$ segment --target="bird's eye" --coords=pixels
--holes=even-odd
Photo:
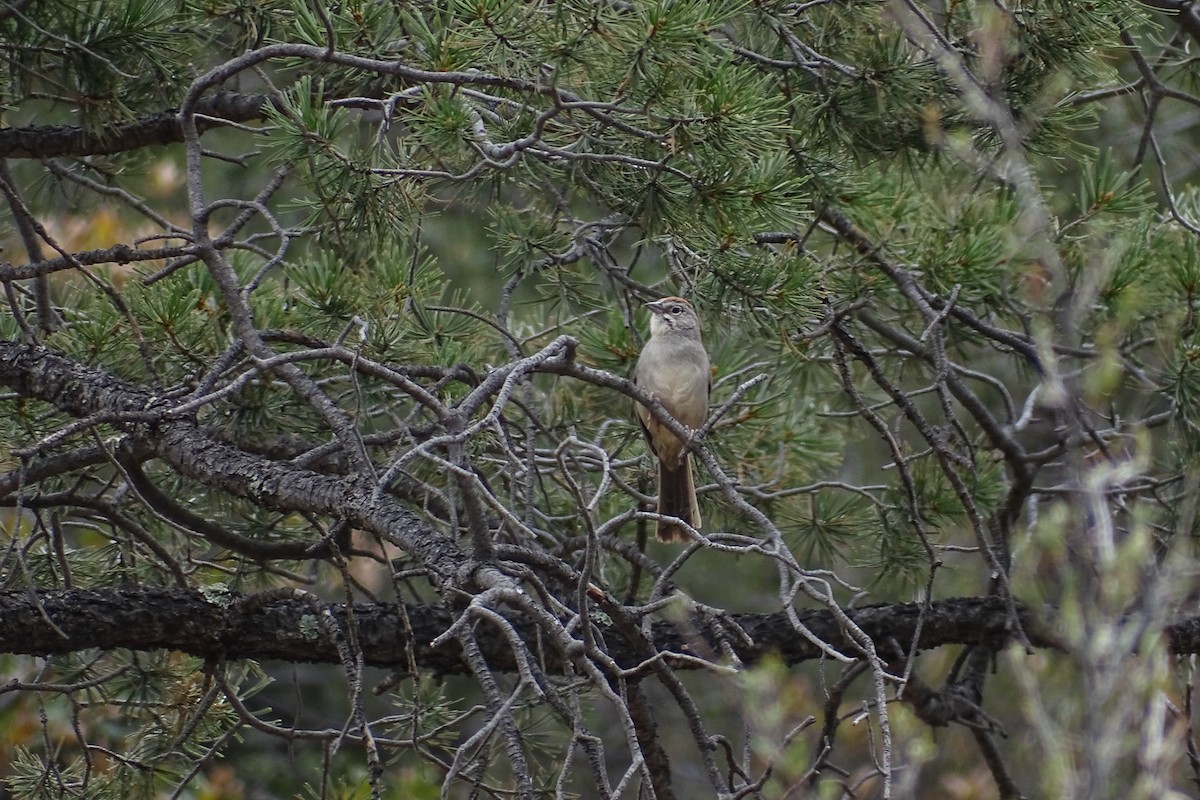
[[[681,305],[676,305],[671,308],[671,313],[677,315],[682,313],[683,309]]]

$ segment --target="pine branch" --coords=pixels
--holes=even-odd
[[[75,157],[105,155],[134,151],[149,146],[182,142],[183,137],[176,110],[172,109],[97,130],[79,126],[30,126],[0,130],[0,158],[28,158],[35,159],[71,156]],[[250,95],[231,92],[219,92],[198,102],[194,110],[199,117],[196,124],[203,131],[228,123],[241,123],[261,119],[268,101],[264,95]]]
[[[1143,0],[1143,4],[1149,7],[1166,12],[1175,22],[1195,40],[1200,41],[1200,15],[1193,3],[1182,0]]]
[[[0,653],[55,656],[87,649],[177,650],[199,657],[317,663],[341,663],[336,644],[316,623],[313,598],[291,589],[255,595],[158,587],[126,586],[95,590],[32,591],[18,590],[0,592]],[[729,642],[745,666],[773,655],[792,665],[823,657],[823,651],[797,633],[784,614],[734,614],[729,618],[746,632],[749,642],[727,635],[722,623],[698,615],[679,623],[660,621],[653,623],[651,644],[660,652],[686,654],[672,665],[679,669],[701,669],[701,660],[719,660],[720,642]],[[430,643],[452,626],[451,612],[442,606],[407,605],[407,624],[394,604],[356,603],[353,615],[365,663],[377,666],[404,665],[409,642],[405,627],[410,624],[417,667],[441,674],[469,674],[469,667],[455,642],[434,648]],[[962,597],[936,601],[926,610],[917,649],[925,650],[948,645],[980,645],[996,650],[1011,640],[1006,630],[1006,604],[998,597]],[[846,613],[877,642],[891,642],[906,652],[911,646],[921,608],[919,603],[869,605]],[[494,670],[517,671],[511,643],[496,629],[481,625],[476,631],[485,658]],[[1179,655],[1200,653],[1200,615],[1176,620],[1163,630],[1171,651]],[[1026,606],[1018,604],[1022,626],[1034,647],[1058,649],[1052,610],[1042,610],[1039,618]],[[620,667],[631,670],[644,661],[644,651],[613,627],[593,618],[608,645],[609,654]],[[849,649],[836,618],[825,609],[800,612],[800,621],[819,638]],[[529,642],[538,636],[533,622],[513,616],[508,622]],[[549,673],[563,670],[562,654],[550,648],[542,652]],[[342,631],[349,624],[343,603],[328,604]]]
[[[298,466],[273,461],[220,442],[188,418],[171,414],[172,401],[95,368],[73,361],[46,348],[0,342],[0,383],[26,397],[46,402],[81,420],[74,424],[82,429],[105,423],[128,435],[123,445],[144,450],[187,478],[267,508],[290,512],[309,512],[347,521],[355,527],[380,534],[421,562],[435,584],[468,581],[477,564],[458,546],[378,489],[372,477],[358,474],[341,477],[328,476]]]
[[[0,653],[47,655],[63,654],[90,648],[171,649],[206,658],[274,660],[292,662],[341,663],[336,644],[317,624],[312,597],[289,590],[253,595],[171,588],[127,586],[96,590],[0,591]],[[729,642],[743,663],[750,666],[773,654],[791,665],[822,657],[824,652],[798,633],[783,613],[731,615],[730,621],[743,629],[750,639],[728,636],[723,623],[699,615],[681,623],[658,621],[652,627],[652,644],[659,652],[684,654],[673,665],[681,669],[701,669],[703,660],[720,660],[721,641]],[[919,650],[954,644],[978,644],[997,649],[1007,643],[1005,602],[995,597],[946,599],[932,603],[920,628]],[[357,603],[353,614],[364,662],[376,666],[406,664],[407,628],[396,605]],[[429,644],[453,624],[447,608],[421,605],[405,608],[417,665],[440,674],[468,674],[468,665],[454,640],[437,649]],[[908,651],[922,610],[918,603],[867,606],[846,613],[877,642],[893,642]],[[483,654],[493,670],[517,671],[511,643],[495,627],[479,626],[476,632]],[[595,619],[615,663],[631,670],[644,661],[644,650],[612,626]],[[802,623],[817,637],[853,652],[832,612],[812,609],[798,614]],[[1191,653],[1200,649],[1200,617],[1175,622],[1166,632],[1175,653]],[[1022,625],[1034,646],[1056,648],[1051,625],[1039,624],[1028,608],[1021,606]],[[537,639],[536,623],[510,614],[510,623],[526,642]],[[562,654],[550,647],[542,653],[547,673],[563,670]],[[342,630],[349,624],[343,603],[328,605]]]

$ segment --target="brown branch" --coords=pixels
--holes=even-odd
[[[1200,42],[1200,14],[1190,0],[1142,0],[1142,5],[1162,11],[1173,17],[1181,29],[1188,33],[1195,41]]]
[[[0,281],[24,280],[48,275],[54,272],[75,268],[80,265],[86,266],[101,264],[124,264],[143,261],[161,260],[190,256],[192,250],[187,246],[143,249],[120,243],[107,248],[71,254],[70,257],[60,256],[17,266],[7,263],[0,263]]]
[[[106,462],[109,457],[103,446],[91,445],[39,459],[0,474],[0,501],[23,488],[29,487],[43,480],[61,476],[74,471]]]
[[[282,542],[259,540],[236,533],[195,514],[175,502],[158,488],[145,474],[139,462],[134,459],[118,457],[129,483],[147,506],[172,524],[182,529],[196,533],[215,545],[254,559],[269,560],[301,560],[309,558],[324,559],[331,557],[333,542],[323,540]],[[348,530],[344,530],[338,546],[343,549],[349,548]]]
[[[132,443],[185,477],[266,508],[289,512],[307,512],[346,521],[352,526],[379,534],[418,560],[436,584],[467,585],[478,564],[454,543],[379,489],[374,480],[360,475],[341,477],[324,475],[292,464],[275,462],[219,442],[196,423],[186,418],[173,418],[169,413],[173,402],[101,370],[74,361],[46,348],[0,341],[0,385],[15,390],[20,396],[44,401],[77,418],[101,420],[123,432]]]
[[[7,161],[0,159],[0,193],[5,196],[17,229],[26,251],[29,261],[34,262],[42,260],[41,238],[38,234],[39,225],[27,206],[10,172]],[[50,299],[50,291],[45,276],[41,275],[34,281],[34,292],[38,326],[42,333],[50,333],[61,327],[62,320],[52,305]]]
[[[0,591],[0,653],[43,655],[63,654],[91,648],[147,650],[169,649],[207,658],[275,660],[293,662],[342,663],[335,642],[317,625],[311,597],[288,591],[248,596],[211,590],[126,586],[98,590]],[[429,644],[454,622],[448,609],[432,606],[405,606],[406,624],[397,605],[360,603],[354,605],[356,631],[365,664],[381,666],[407,665],[410,644],[418,667],[440,674],[467,674],[468,666],[456,644],[433,649]],[[996,597],[947,599],[931,603],[920,630],[919,650],[949,645],[980,645],[990,650],[1008,643],[1006,602]],[[736,643],[733,650],[745,665],[752,665],[773,654],[789,666],[824,657],[824,652],[799,635],[783,613],[733,615],[733,621],[748,633],[753,643]],[[922,611],[919,603],[871,605],[846,612],[875,641],[893,641],[907,651]],[[659,621],[652,625],[652,646],[662,653],[713,653],[720,634],[712,621],[697,617],[678,623]],[[513,644],[494,626],[480,625],[474,631],[483,654],[492,670],[516,672]],[[1169,648],[1176,654],[1200,653],[1200,617],[1188,617],[1169,624],[1164,631]],[[643,661],[646,651],[612,626],[601,626],[613,660],[629,670]],[[817,637],[834,644],[845,640],[840,624],[828,610],[801,611],[800,620]],[[1030,609],[1018,604],[1022,626],[1032,646],[1057,649],[1053,623],[1038,621]],[[508,620],[517,633],[532,642],[536,637],[535,623],[514,615]],[[563,668],[562,655],[547,647],[543,667],[549,674]],[[344,603],[328,606],[341,627],[348,625]],[[697,659],[671,659],[676,669],[698,669]],[[55,626],[47,625],[38,610],[39,604]]]
[[[647,696],[639,682],[631,682],[627,688],[627,699],[630,715],[633,720],[639,745],[646,760],[655,796],[659,800],[674,800],[677,796],[672,785],[670,761],[659,738],[659,725]]]
[[[275,660],[294,662],[342,663],[336,644],[317,623],[311,596],[285,591],[248,596],[224,591],[128,586],[98,590],[0,591],[0,653],[47,655],[62,654],[90,648],[147,650],[170,649],[208,658]],[[448,609],[431,606],[405,606],[408,628],[397,605],[357,603],[353,610],[358,640],[366,665],[405,665],[410,644],[418,667],[442,674],[468,674],[468,666],[456,643],[435,649],[428,644],[454,622]],[[919,650],[951,644],[979,644],[993,649],[1007,643],[1005,603],[997,598],[959,598],[934,602],[921,628]],[[773,654],[792,665],[824,657],[824,652],[799,635],[783,613],[733,615],[733,621],[749,633],[753,642],[733,646],[742,663],[750,666]],[[697,669],[695,654],[720,652],[714,645],[720,634],[712,621],[697,617],[680,623],[658,621],[652,626],[652,644],[659,652],[689,654],[693,658],[673,660],[676,669]],[[920,614],[920,604],[888,604],[847,611],[852,620],[876,640],[894,640],[907,649]],[[512,644],[496,626],[480,625],[473,631],[491,670],[517,671]],[[611,626],[601,626],[613,660],[629,670],[644,661],[645,649]],[[845,640],[839,623],[827,609],[801,612],[801,621],[819,638],[835,643]],[[1173,646],[1197,648],[1200,638],[1188,626],[1200,631],[1200,618],[1172,625],[1167,631]],[[1022,607],[1022,624],[1036,646],[1055,647],[1054,638]],[[535,623],[512,614],[509,623],[524,640],[536,640]],[[550,674],[565,668],[561,653],[547,647],[543,667]],[[348,625],[344,603],[328,606],[342,629]],[[40,604],[55,627],[48,626],[37,610]]]
[[[79,126],[30,126],[0,130],[0,158],[43,158],[105,155],[136,150],[149,146],[182,142],[183,137],[176,110],[172,109],[139,119],[113,125],[97,130]],[[206,118],[196,122],[202,131],[228,123],[241,123],[261,119],[268,101],[264,95],[250,95],[231,92],[218,92],[200,101],[194,110]]]

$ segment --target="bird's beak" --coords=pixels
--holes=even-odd
[[[644,304],[652,313],[664,313],[666,308],[662,305],[662,301],[652,301]]]

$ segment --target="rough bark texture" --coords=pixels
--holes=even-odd
[[[477,564],[453,541],[441,535],[365,478],[330,476],[258,456],[217,441],[188,417],[170,418],[170,401],[98,369],[76,362],[43,347],[5,342],[0,344],[0,383],[24,397],[37,398],[75,417],[103,416],[103,421],[129,434],[128,445],[146,449],[181,474],[210,487],[279,511],[320,513],[342,519],[361,529],[375,532],[418,558],[440,581],[468,581]]]
[[[153,454],[190,479],[269,508],[324,514],[377,533],[410,552],[443,583],[465,587],[483,565],[370,482],[360,478],[323,474],[241,450],[217,440],[186,416],[170,413],[171,401],[102,371],[32,344],[0,343],[0,385],[51,404],[72,416],[98,418],[128,435],[122,446]],[[321,603],[310,596],[287,592],[247,597],[148,587],[121,587],[98,591],[16,592],[0,593],[0,652],[53,655],[88,648],[175,649],[205,657],[328,662],[339,661],[329,623],[317,618],[327,608],[343,631],[347,623],[344,605]],[[848,615],[872,640],[908,651],[919,625],[921,650],[954,643],[1000,647],[1019,631],[1032,646],[1056,646],[1055,637],[1023,607],[1015,620],[998,597],[939,600],[923,612],[918,604],[897,604],[859,608]],[[774,652],[789,664],[822,657],[822,652],[779,613],[731,615],[753,644],[721,629],[731,623],[692,618],[686,624],[654,623],[652,645],[659,650],[716,659],[723,643],[731,647],[743,663],[753,663]],[[407,659],[405,627],[396,606],[359,604],[353,610],[365,661],[377,665],[400,665]],[[448,610],[416,605],[408,609],[417,666],[444,674],[467,671],[456,646],[434,650],[428,644],[452,624]],[[853,656],[859,655],[830,611],[806,611],[799,618],[815,636]],[[628,669],[645,660],[646,650],[612,628],[605,633],[611,657]],[[481,629],[478,634],[488,660],[496,669],[514,669],[512,651],[499,634]],[[1187,618],[1167,630],[1174,652],[1195,652],[1200,641],[1200,622]],[[518,618],[511,623],[524,637],[534,638],[533,624]],[[547,663],[551,671],[563,668],[561,663]]]
[[[96,130],[75,126],[30,126],[0,130],[0,158],[49,158],[67,156],[93,156],[126,152],[149,146],[182,142],[182,133],[175,109],[142,118]],[[234,123],[240,123],[260,119],[268,100],[263,95],[248,95],[231,92],[220,92],[202,100],[196,110],[203,115]],[[217,127],[221,122],[206,119],[197,123],[203,129]]]
[[[0,652],[43,655],[60,654],[89,648],[172,649],[203,657],[338,663],[334,635],[348,626],[345,604],[327,604],[302,593],[278,592],[256,596],[154,587],[127,586],[109,589],[38,592],[11,591],[0,593]],[[730,618],[750,636],[752,647],[725,635],[724,624],[693,618],[684,623],[660,621],[653,624],[653,645],[659,650],[719,660],[717,642],[725,637],[744,664],[752,664],[773,653],[791,665],[823,656],[809,640],[800,637],[782,614],[739,614]],[[937,601],[927,609],[920,633],[920,650],[951,644],[978,644],[997,648],[1009,640],[1005,603],[995,598],[960,598]],[[355,604],[353,616],[365,662],[377,666],[406,666],[408,638],[398,607],[388,604]],[[406,611],[417,666],[440,674],[469,673],[456,643],[434,649],[429,643],[450,626],[452,617],[446,609],[411,605]],[[904,650],[909,649],[922,610],[918,604],[891,604],[866,607],[850,612],[851,619],[877,641],[893,641]],[[855,655],[830,611],[802,611],[799,619],[818,637]],[[510,646],[501,635],[482,626],[476,631],[485,656],[494,669],[509,671],[516,669]],[[603,629],[610,656],[624,668],[633,668],[645,657],[612,627],[592,620]],[[1171,626],[1166,632],[1176,652],[1195,652],[1200,622],[1189,619]],[[1055,647],[1054,637],[1023,608],[1021,623],[1032,646]],[[511,623],[527,642],[536,636],[532,623],[515,617]],[[560,672],[564,666],[555,651],[545,650],[547,671]],[[321,620],[326,610],[332,614],[332,628]],[[695,668],[695,663],[679,661],[676,668]]]

